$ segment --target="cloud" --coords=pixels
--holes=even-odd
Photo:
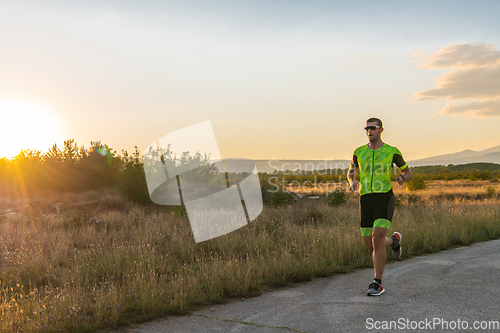
[[[360,55],[357,57],[351,59],[345,63],[344,62],[343,67],[349,68],[353,68],[359,66],[362,62],[366,62],[367,61],[372,63],[376,65],[376,57],[380,55],[379,51],[372,56]]]
[[[420,50],[414,53],[410,53],[410,55],[415,59],[409,61],[414,62],[423,62],[427,58],[427,54],[422,50]]]
[[[455,105],[449,104],[443,108],[440,112],[442,114],[460,115],[472,117],[477,118],[487,118],[500,116],[500,97],[495,99],[490,99],[476,100],[469,103],[465,103],[461,105]]]
[[[365,55],[359,55],[358,57],[350,59],[348,62],[343,65],[344,67],[348,68],[352,68],[357,67],[360,63],[365,57]]]
[[[439,69],[446,68],[455,68],[451,72],[443,74],[436,78],[436,87],[416,93],[411,102],[443,98],[449,101],[455,101],[463,99],[473,99],[473,102],[466,102],[460,105],[447,104],[439,113],[444,114],[458,115],[479,118],[500,117],[500,53],[493,44],[485,44],[475,43],[473,44],[450,44],[427,57],[421,50],[412,56],[422,63],[419,68]]]
[[[412,101],[419,101],[439,98],[444,97],[448,100],[453,100],[469,98],[488,98],[500,96],[500,67],[488,67],[484,68],[477,68],[466,70],[455,70],[449,73],[443,74],[436,79],[437,84],[434,88],[417,93]]]
[[[476,43],[472,44],[451,44],[440,49],[428,57],[423,57],[424,62],[420,65],[420,68],[438,69],[445,68],[458,68],[462,69],[473,68],[477,68],[493,66],[500,64],[500,51],[497,50],[493,44],[485,44]]]

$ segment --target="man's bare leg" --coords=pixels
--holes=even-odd
[[[393,241],[392,238],[386,236],[388,229],[379,227],[374,227],[372,235],[372,250],[373,248],[372,256],[374,268],[374,278],[378,279],[382,279],[383,272],[385,267],[387,254],[385,247],[392,245]],[[366,235],[363,239],[366,245],[365,237],[370,237]]]
[[[374,252],[373,251],[373,236],[371,235],[367,236],[362,236],[363,242],[365,246],[366,246],[370,253]]]

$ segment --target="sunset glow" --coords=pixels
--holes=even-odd
[[[78,145],[88,147],[91,141],[100,141],[115,150],[142,151],[155,139],[198,122],[211,121],[222,157],[257,159],[350,159],[354,148],[365,142],[364,121],[376,116],[384,121],[384,143],[396,144],[409,161],[471,149],[479,151],[500,145],[496,127],[500,118],[500,54],[499,21],[494,14],[499,11],[500,2],[464,3],[457,7],[448,2],[427,2],[421,6],[403,3],[362,1],[358,3],[327,1],[297,2],[248,2],[191,0],[184,2],[114,2],[110,3],[67,1],[50,3],[5,1],[0,5],[0,43],[0,99],[26,98],[34,103],[17,102],[18,116],[4,107],[0,119],[3,129],[0,156],[16,154],[22,149],[34,148],[46,151],[57,139],[50,114],[62,122],[63,140],[74,139]],[[40,111],[38,103],[47,103],[45,111]]]
[[[54,143],[58,143],[61,139],[61,133],[60,122],[50,112],[47,108],[34,102],[18,100],[11,100],[7,101],[0,101],[1,128],[0,133],[0,157],[5,157],[10,158],[20,153],[21,150],[26,149],[38,150],[43,153],[49,149]]]

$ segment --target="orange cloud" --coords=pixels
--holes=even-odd
[[[500,116],[500,97],[495,99],[490,99],[476,100],[469,103],[465,103],[461,105],[453,105],[449,104],[443,108],[440,112],[442,114],[460,115],[472,117],[477,118],[487,118]]]
[[[459,105],[447,104],[439,113],[446,114],[468,116],[478,118],[500,117],[500,53],[493,44],[476,44],[451,44],[440,49],[432,55],[427,57],[422,53],[418,52],[414,56],[423,61],[419,68],[428,68],[432,69],[451,68],[455,69],[436,78],[436,87],[414,94],[415,98],[410,101],[413,102],[443,98],[450,100],[473,99],[473,101]]]
[[[451,44],[438,50],[430,56],[424,58],[425,62],[420,65],[420,68],[440,69],[445,68],[458,68],[462,69],[471,68],[477,68],[493,66],[500,64],[500,51],[497,50],[493,44],[484,44],[477,43],[473,44]]]
[[[436,79],[437,84],[434,88],[420,92],[415,94],[415,97],[412,102],[439,98],[444,97],[448,100],[453,100],[469,98],[486,98],[500,96],[500,67],[486,67],[484,68],[477,68],[465,70],[455,70],[449,73],[443,74]]]

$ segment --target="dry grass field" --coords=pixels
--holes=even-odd
[[[467,194],[472,195],[485,193],[485,186],[490,186],[497,187],[496,183],[481,180],[475,181],[459,179],[446,181],[440,180],[428,181],[426,190],[418,193],[420,196],[429,198],[441,195],[452,194]],[[344,180],[343,182],[321,183],[319,184],[311,183],[306,186],[298,185],[297,183],[291,184],[287,184],[283,187],[280,183],[280,188],[283,188],[288,191],[299,193],[303,195],[325,195],[340,188],[344,190],[348,190],[348,183]],[[406,186],[401,186],[394,182],[393,183],[393,190],[396,195],[400,195],[407,194],[412,192],[406,190]]]
[[[322,200],[304,200],[287,207],[273,208],[265,207],[261,215],[247,226],[227,235],[198,244],[194,242],[187,216],[181,209],[162,207],[141,207],[125,201],[120,195],[106,190],[79,194],[55,195],[48,193],[31,201],[0,199],[0,328],[1,332],[86,332],[148,320],[169,314],[184,314],[197,307],[226,301],[232,297],[247,297],[257,295],[266,289],[345,272],[358,267],[371,266],[371,256],[360,242],[359,231],[357,194],[350,194],[346,204],[330,207]],[[484,182],[451,181],[430,183],[425,191],[410,193],[395,185],[398,202],[391,231],[398,230],[404,234],[404,250],[402,259],[500,237],[500,198],[496,193],[487,195]]]

